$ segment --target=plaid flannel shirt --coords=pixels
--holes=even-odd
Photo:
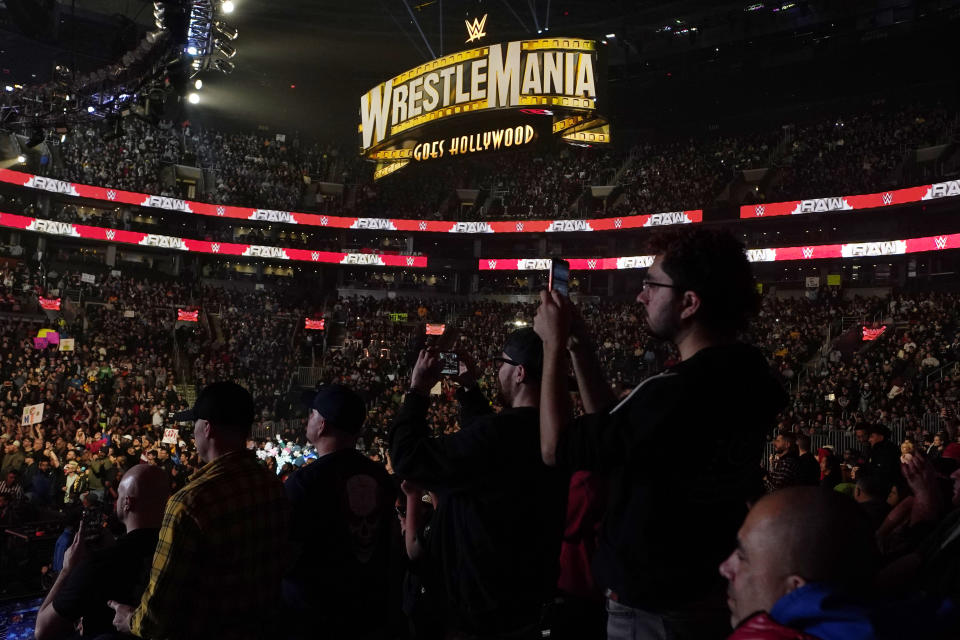
[[[267,638],[265,625],[273,625],[280,602],[280,586],[285,564],[290,508],[279,479],[257,463],[253,455],[245,451],[223,455],[202,467],[185,487],[173,495],[167,505],[148,585],[131,620],[131,629],[138,637],[154,639],[181,638]]]

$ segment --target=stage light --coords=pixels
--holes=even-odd
[[[62,134],[60,140],[61,143],[65,143],[67,139],[67,135],[66,134]]]
[[[188,56],[189,55],[194,56],[198,54],[198,51],[196,47],[191,45],[187,49]]]
[[[231,0],[227,0],[221,4],[221,9],[225,14],[229,14],[233,12],[235,8],[234,2]]]
[[[95,111],[95,107],[92,106],[88,106],[87,108],[87,112],[92,114]]]
[[[213,64],[216,69],[221,72],[228,75],[232,73],[235,69],[235,65],[227,60],[221,59],[216,59]]]
[[[214,40],[214,45],[223,55],[225,57],[229,59],[236,55],[236,49],[226,41],[218,38]]]
[[[14,91],[14,87],[10,85],[6,85],[4,89],[8,92],[12,92]]]
[[[200,98],[198,94],[194,93],[190,93],[188,96],[188,101],[192,104],[198,104],[200,100]]]
[[[223,21],[217,21],[213,24],[218,32],[230,40],[235,40],[238,36],[238,29],[235,27]]]
[[[196,90],[201,90],[203,85],[203,81],[201,79],[197,79],[194,84]]]
[[[616,36],[616,34],[614,33],[610,33],[605,36],[608,39],[614,39]]]
[[[17,162],[21,164],[25,163],[27,161],[27,157],[25,155],[21,154],[17,156]]]

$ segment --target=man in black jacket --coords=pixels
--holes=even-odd
[[[538,415],[540,373],[542,365],[542,343],[532,329],[522,329],[509,335],[499,359],[498,384],[505,409],[496,414],[476,385],[476,376],[462,360],[457,396],[461,406],[461,431],[434,439],[427,424],[429,392],[439,378],[438,354],[432,350],[421,351],[411,377],[411,387],[391,431],[391,458],[397,474],[439,494],[439,505],[433,520],[428,555],[439,571],[446,597],[447,627],[451,632],[471,637],[540,638],[539,623],[542,605],[554,594],[567,484],[560,473],[545,466],[540,457]]]
[[[722,584],[715,578],[715,567],[734,545],[736,532],[747,512],[747,503],[761,493],[759,467],[766,435],[774,428],[776,414],[786,405],[787,396],[771,375],[765,357],[756,349],[735,340],[759,302],[743,245],[727,233],[696,229],[658,237],[655,243],[655,258],[644,279],[638,301],[644,308],[650,333],[677,346],[682,362],[642,383],[617,405],[577,312],[564,297],[544,292],[534,327],[545,343],[541,407],[541,445],[544,462],[570,470],[583,469],[609,472],[609,498],[605,520],[593,563],[594,578],[607,592],[608,638],[717,638],[729,633]],[[564,358],[570,353],[586,414],[574,420],[567,404]],[[678,436],[699,442],[679,462],[674,454]]]
[[[882,424],[875,424],[868,428],[868,438],[870,445],[868,468],[873,472],[884,476],[893,483],[901,477],[900,448],[894,443],[889,440],[890,430]]]

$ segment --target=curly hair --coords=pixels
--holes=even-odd
[[[747,259],[744,245],[728,231],[698,228],[666,231],[655,236],[651,242],[651,251],[661,258],[661,266],[679,287],[696,292],[701,300],[701,306],[695,317],[704,325],[722,335],[732,335],[747,328],[750,318],[759,311],[760,300],[751,266]]]

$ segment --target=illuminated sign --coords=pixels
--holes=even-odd
[[[177,320],[181,322],[198,322],[199,311],[196,310],[192,311],[177,308]]]
[[[378,163],[374,178],[385,177],[415,159],[423,160],[423,142],[428,137],[436,141],[444,136],[432,132],[436,123],[458,116],[475,116],[499,110],[527,111],[538,108],[552,117],[552,133],[569,142],[605,144],[610,142],[609,124],[597,111],[602,87],[601,58],[596,40],[557,37],[517,41],[477,48],[448,55],[423,64],[376,86],[361,97],[359,126],[361,154]],[[469,146],[487,149],[496,148],[493,130],[467,136]],[[504,147],[509,135],[516,144],[516,128],[500,130]],[[440,150],[430,141],[427,157],[439,157]],[[453,140],[460,142],[458,149],[462,150],[462,136],[448,136],[446,154]],[[532,139],[524,129],[524,143]],[[482,30],[483,22],[474,22]],[[415,146],[419,157],[414,159]]]
[[[325,330],[325,319],[313,319],[305,318],[305,330]]]
[[[887,327],[884,325],[877,328],[872,328],[865,326],[862,327],[862,341],[871,341],[875,340],[884,333]]]
[[[487,18],[486,14],[480,19],[475,18],[472,23],[469,21],[465,20],[465,24],[467,29],[468,35],[467,43],[477,40],[487,35],[484,30],[485,25]]]
[[[502,129],[490,130],[483,132],[420,143],[412,149],[412,158],[417,161],[442,158],[446,155],[453,156],[491,150],[498,150],[528,144],[535,138],[535,132],[532,126],[525,125]]]
[[[61,298],[50,298],[50,299],[39,296],[39,303],[42,309],[46,310],[55,311],[59,311],[61,306]]]
[[[425,329],[426,335],[430,335],[437,336],[443,335],[445,328],[445,324],[433,324],[427,323]]]

